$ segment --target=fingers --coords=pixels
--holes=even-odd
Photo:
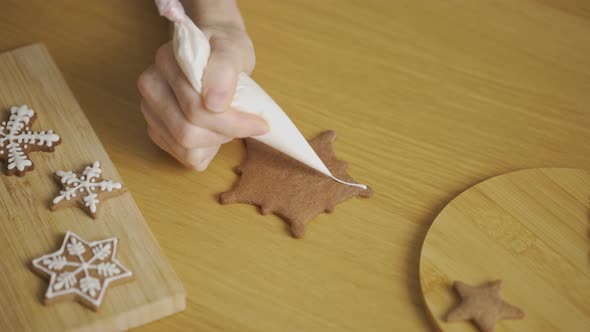
[[[243,30],[232,27],[204,27],[205,33],[210,36],[211,52],[210,58],[204,73],[203,82],[204,88],[203,93],[206,107],[215,112],[222,112],[228,108],[235,93],[238,76],[241,72],[251,73],[255,63],[254,49],[251,41]]]
[[[162,113],[161,117],[173,133],[179,129],[183,122],[188,121],[196,126],[216,132],[223,136],[240,138],[261,135],[268,132],[268,126],[264,120],[257,116],[250,114],[233,110],[221,113],[211,113],[202,107],[201,98],[188,81],[174,58],[173,51],[170,43],[165,45],[158,51],[156,59],[156,66],[151,73],[146,74],[148,82],[143,90],[147,90],[143,95],[151,108]],[[235,89],[236,73],[233,84],[227,103],[231,102]],[[221,69],[221,72],[228,73],[229,71]],[[223,74],[228,80],[229,74]],[[174,112],[177,108],[182,112]],[[184,114],[184,119],[179,118]]]
[[[232,50],[230,46],[222,46],[227,43],[218,42],[216,47],[212,47],[212,52],[205,70],[203,80],[203,92],[206,108],[214,112],[222,112],[228,109],[236,90],[237,80],[240,70],[239,56]]]
[[[184,164],[200,171],[206,168],[219,150],[220,146],[234,138],[239,138],[262,135],[269,131],[267,123],[260,117],[231,109],[230,105],[235,93],[239,73],[244,72],[249,73],[253,69],[255,60],[253,45],[244,30],[225,26],[209,27],[208,35],[213,49],[203,79],[203,97],[197,92],[186,78],[175,58],[171,42],[164,45],[157,51],[155,64],[142,73],[138,81],[138,87],[143,97],[141,109],[148,125],[148,132],[152,140],[160,147]]]
[[[163,45],[156,53],[155,64],[158,72],[163,77],[174,93],[174,94],[181,109],[189,120],[192,112],[202,108],[201,98],[199,94],[187,79],[175,58],[172,43],[170,42]]]
[[[165,132],[162,132],[148,124],[148,133],[153,142],[176,159],[186,166],[194,169],[198,171],[202,171],[206,169],[219,150],[220,146],[216,146],[203,148],[187,149],[180,146],[176,143],[173,137]]]
[[[192,125],[186,121],[178,125],[172,125],[178,127],[178,130],[173,131],[160,119],[159,114],[150,108],[145,100],[142,100],[140,108],[148,125],[159,132],[164,133],[173,138],[176,144],[184,148],[188,149],[217,146],[231,141],[232,137],[227,137],[211,131]]]
[[[261,135],[267,133],[269,129],[267,123],[261,118],[252,114],[232,110],[222,113],[215,114],[204,110],[200,110],[193,113],[192,123],[197,123],[201,126],[228,137],[237,138],[242,138]]]

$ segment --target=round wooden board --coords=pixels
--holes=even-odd
[[[430,228],[422,248],[420,263],[420,281],[425,303],[434,322],[443,331],[477,331],[474,325],[468,322],[446,323],[443,317],[459,302],[459,298],[452,288],[452,282],[457,279],[476,286],[487,281],[503,279],[501,294],[505,300],[523,309],[527,316],[522,320],[507,320],[498,322],[495,331],[590,331],[590,172],[576,169],[531,169],[506,174],[485,181],[469,189],[456,198],[443,209]]]

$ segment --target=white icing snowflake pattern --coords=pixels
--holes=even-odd
[[[53,151],[54,146],[60,143],[60,137],[51,130],[38,132],[33,132],[27,125],[31,125],[35,117],[35,112],[25,105],[19,107],[15,106],[10,108],[10,113],[9,120],[1,123],[0,128],[0,158],[7,160],[7,168],[9,171],[16,170],[19,175],[27,169],[31,169],[33,165],[32,161],[28,157],[26,151],[42,150]]]
[[[119,280],[132,277],[132,273],[121,264],[116,258],[116,251],[118,242],[117,238],[109,238],[104,240],[89,243],[81,239],[75,234],[71,232],[67,232],[61,247],[58,251],[33,260],[33,268],[50,276],[50,280],[46,295],[46,300],[51,300],[63,296],[75,295],[85,303],[89,304],[93,309],[97,309],[101,304],[108,285]]]
[[[100,167],[100,162],[96,161],[90,166],[86,167],[81,176],[71,171],[57,171],[55,174],[64,188],[60,192],[53,200],[54,207],[63,200],[68,201],[75,199],[78,195],[82,195],[83,204],[90,212],[94,216],[97,211],[97,206],[99,203],[99,192],[111,192],[114,190],[121,190],[123,187],[121,183],[105,180],[101,178],[102,171]]]

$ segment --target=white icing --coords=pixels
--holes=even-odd
[[[85,248],[83,244],[79,242],[74,238],[73,237],[71,243],[68,243],[66,247],[69,255],[80,255],[84,253],[85,252]]]
[[[340,183],[365,189],[365,185],[347,182],[337,179],[332,174],[312,148],[298,129],[281,108],[260,86],[245,73],[241,73],[238,78],[237,89],[231,107],[239,111],[258,115],[265,119],[271,130],[266,134],[252,137],[255,139],[274,148],[279,151],[332,178]],[[202,77],[210,55],[210,44],[206,37],[188,17],[175,22],[173,42],[175,57],[186,76],[197,92],[202,93]]]
[[[87,242],[68,230],[60,249],[53,253],[34,259],[32,263],[34,267],[50,276],[50,280],[45,298],[50,299],[67,294],[75,294],[97,307],[101,304],[109,284],[115,281],[132,276],[132,272],[123,266],[116,258],[116,251],[118,242],[117,238],[109,238],[101,241]],[[82,254],[88,249],[94,254],[87,261]],[[67,249],[69,256],[76,256],[76,260],[69,260],[64,254]],[[74,270],[63,271],[66,266],[72,267]],[[102,282],[92,275],[97,275],[103,278]],[[90,271],[96,270],[95,274]]]
[[[82,192],[84,196],[83,201],[86,207],[94,214],[96,213],[99,202],[97,191],[110,192],[114,190],[118,190],[122,188],[122,184],[108,180],[96,181],[101,175],[102,171],[100,167],[100,162],[96,161],[90,166],[86,167],[81,176],[71,171],[57,171],[55,174],[60,178],[60,182],[66,186],[53,200],[54,205],[65,199],[68,201],[76,197],[77,197],[78,192]]]
[[[38,132],[33,132],[27,126],[34,115],[34,111],[30,109],[26,104],[18,107],[14,106],[10,108],[10,116],[8,122],[3,122],[0,126],[0,147],[5,149],[0,149],[0,155],[7,157],[7,168],[10,170],[15,168],[21,172],[26,168],[32,166],[32,162],[24,152],[27,147],[34,144],[41,146],[52,147],[54,143],[58,142],[60,137],[51,130]]]

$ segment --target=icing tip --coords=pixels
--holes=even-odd
[[[333,176],[332,177],[333,179],[338,182],[342,184],[355,187],[360,188],[364,190],[368,189],[368,187],[366,185],[357,183],[354,183],[343,181]]]

